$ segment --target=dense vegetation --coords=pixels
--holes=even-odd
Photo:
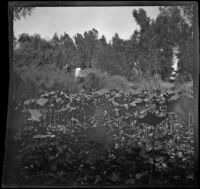
[[[62,91],[53,91],[44,94],[37,98],[19,102],[17,107],[24,115],[25,124],[19,128],[12,145],[11,157],[12,161],[6,164],[7,176],[7,182],[11,185],[38,185],[133,185],[157,184],[191,186],[194,182],[194,170],[193,157],[194,153],[193,142],[193,126],[183,127],[178,116],[174,114],[171,114],[159,124],[154,126],[142,123],[138,120],[142,117],[149,111],[149,107],[158,102],[157,109],[161,117],[165,115],[164,109],[162,109],[169,100],[175,99],[184,92],[181,90],[172,91],[167,89],[164,93],[158,90],[149,92],[147,91],[125,93],[118,90],[101,90],[96,92],[68,95]],[[192,90],[188,90],[185,94],[192,95]]]
[[[39,34],[30,35],[23,33],[17,39],[13,36],[13,72],[11,77],[13,84],[9,115],[14,119],[9,119],[9,125],[7,133],[7,148],[4,172],[4,183],[9,186],[58,185],[157,185],[176,185],[189,186],[195,184],[194,171],[193,120],[187,128],[180,121],[180,117],[173,113],[166,116],[165,108],[169,100],[175,100],[182,94],[193,96],[192,86],[185,85],[184,81],[190,80],[193,76],[193,51],[192,47],[193,39],[192,23],[193,11],[192,6],[178,7],[160,7],[160,13],[155,20],[149,18],[143,9],[133,10],[133,17],[141,29],[134,32],[129,40],[122,40],[117,33],[108,43],[104,36],[99,37],[97,29],[93,29],[82,34],[77,33],[72,39],[66,32],[59,37],[56,33],[51,40],[42,39]],[[156,104],[156,111],[160,117],[164,117],[163,121],[156,125],[151,125],[140,122],[141,117],[148,114],[149,108]],[[73,73],[63,68],[67,64],[73,69],[79,66],[83,69],[91,68],[91,72],[81,83],[74,77]],[[177,83],[170,85],[167,81],[171,74],[174,54],[178,57],[178,67],[179,77]],[[31,13],[32,8],[28,9],[15,9],[14,18],[17,19]]]
[[[164,81],[170,77],[172,70],[173,59],[175,55],[178,57],[178,71],[181,78],[187,80],[193,77],[192,67],[193,59],[193,50],[192,46],[193,42],[192,6],[174,7],[160,7],[160,13],[155,20],[148,17],[143,9],[133,10],[133,17],[141,29],[134,31],[129,40],[122,40],[117,33],[113,37],[108,43],[104,36],[99,37],[98,30],[94,29],[87,31],[82,35],[78,33],[72,38],[66,33],[60,36],[55,33],[52,39],[48,40],[41,38],[39,34],[30,35],[23,33],[16,39],[14,36],[14,51],[13,64],[15,73],[19,75],[27,85],[39,85],[38,78],[43,83],[54,83],[54,78],[60,77],[60,71],[63,71],[63,68],[67,63],[72,69],[77,67],[98,69],[111,75],[119,75],[125,77],[130,81],[134,81],[138,78],[143,78],[145,74],[152,76],[158,73]],[[43,89],[44,84],[41,84],[37,91]],[[69,77],[65,78],[63,74],[62,81],[69,80]],[[46,68],[39,72],[43,67]]]

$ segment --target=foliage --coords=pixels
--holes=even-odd
[[[43,108],[54,108],[54,110],[60,110],[60,116],[49,110],[46,116],[38,122],[30,122],[23,128],[19,129],[13,142],[16,144],[16,152],[12,159],[15,163],[13,177],[8,177],[8,184],[23,185],[61,185],[65,186],[96,185],[141,185],[150,184],[157,185],[165,183],[165,185],[189,185],[194,184],[192,155],[193,151],[192,129],[189,131],[181,125],[176,115],[171,115],[155,127],[138,122],[138,118],[154,103],[153,99],[158,101],[162,107],[162,100],[167,101],[168,98],[161,98],[160,92],[144,92],[126,95],[117,90],[106,90],[92,93],[87,93],[68,95],[61,91],[53,91],[43,94],[38,98],[30,99],[26,101],[21,101],[21,110],[37,108],[39,111]],[[167,91],[170,95],[170,99],[175,96],[180,95],[179,91]],[[8,169],[11,164],[7,163]]]
[[[128,91],[132,89],[132,85],[126,78],[119,75],[112,75],[112,76],[105,72],[95,69],[91,69],[90,73],[83,79],[83,83],[82,85],[83,87],[86,91],[91,92],[97,91],[103,89],[109,89],[107,90],[114,89],[124,91]]]
[[[13,77],[14,85],[13,91],[14,99],[16,100],[20,98],[25,100],[25,99],[37,97],[41,94],[46,91],[57,90],[62,90],[69,94],[77,92],[80,90],[78,85],[77,84],[73,75],[69,73],[65,73],[64,71],[60,70],[56,70],[54,66],[45,65],[43,66],[38,67],[32,66],[25,66],[19,69],[14,69]]]
[[[109,77],[109,75],[108,74],[103,72],[99,70],[93,70],[86,76],[88,77],[84,78],[84,84],[83,84],[85,89],[90,92],[99,90],[104,88]]]
[[[123,91],[127,91],[131,89],[131,86],[129,81],[124,77],[118,75],[114,75],[110,77],[107,81],[105,85],[105,88],[108,89],[114,89]]]
[[[62,70],[65,65],[68,64],[73,68],[77,67],[98,69],[106,72],[111,75],[119,75],[127,78],[128,80],[133,81],[135,76],[138,75],[149,73],[153,76],[155,74],[159,74],[164,81],[169,77],[172,71],[172,65],[175,54],[178,58],[178,70],[180,74],[189,75],[193,76],[192,72],[193,58],[193,51],[192,46],[193,42],[192,17],[193,17],[192,6],[174,6],[166,7],[160,7],[160,12],[155,20],[149,18],[144,9],[133,10],[133,17],[140,27],[140,29],[133,32],[132,36],[127,40],[121,39],[117,33],[112,38],[112,40],[108,43],[104,36],[99,37],[98,30],[94,29],[85,32],[83,35],[78,33],[72,38],[66,33],[60,36],[56,32],[51,40],[42,39],[37,33],[31,36],[27,34],[21,34],[17,40],[18,46],[14,51],[14,64],[18,67],[26,65],[34,65],[38,66],[47,64],[51,65],[55,65],[57,69]],[[19,8],[19,12],[23,10],[23,8]]]
[[[26,75],[22,76],[15,70],[14,69],[12,78],[13,80],[13,100],[17,102],[20,99],[33,98],[39,95],[40,93],[40,92],[37,85],[37,79],[36,81],[37,76],[36,75],[33,79],[32,75],[35,73],[31,71],[29,76]],[[26,72],[27,74],[29,73],[27,72]]]
[[[34,8],[32,7],[19,7],[15,6],[13,10],[14,18],[15,22],[16,20],[20,20],[22,16],[23,17],[25,18],[27,15],[31,15],[32,12]]]
[[[168,28],[165,29],[166,33],[170,39],[170,43],[174,45],[174,47],[178,49],[178,51],[177,55],[179,59],[178,64],[178,69],[180,74],[187,74],[187,75],[191,74],[193,78],[193,70],[192,72],[193,66],[193,35],[193,20],[192,22],[193,14],[193,5],[188,5],[184,6],[160,7],[160,14],[157,18],[157,19],[165,21],[166,25]],[[163,40],[163,36],[161,40],[162,42]]]
[[[157,126],[149,125],[141,121],[146,114],[151,113],[152,107],[157,107],[156,112],[160,115],[166,115],[163,110],[169,101],[177,98],[183,93],[193,95],[192,87],[183,84],[187,77],[192,74],[192,49],[191,45],[193,40],[192,21],[193,14],[191,7],[177,7],[161,7],[159,16],[154,20],[149,18],[143,9],[133,10],[133,17],[140,27],[128,40],[122,40],[116,32],[111,41],[107,42],[104,36],[99,38],[98,31],[94,28],[82,34],[76,34],[73,39],[65,33],[59,37],[56,32],[51,40],[42,39],[38,34],[31,35],[22,34],[13,42],[15,46],[13,60],[13,96],[14,102],[12,106],[13,113],[12,128],[19,132],[13,134],[7,144],[13,148],[13,154],[8,152],[8,159],[6,159],[7,183],[17,185],[83,185],[143,185],[147,184],[185,185],[194,184],[193,147],[193,127],[186,128],[177,115],[171,114],[157,118],[156,120],[163,120]],[[179,59],[179,75],[176,87],[167,86],[164,80],[170,76],[174,49],[178,49],[177,55]],[[67,72],[62,68],[67,64],[72,68],[80,67],[84,69],[91,68],[91,71],[80,85],[74,77],[72,72]],[[26,13],[21,8],[16,10],[16,20]],[[33,114],[39,112],[38,116],[36,120]],[[83,86],[82,93],[78,93]],[[134,81],[134,85],[130,81]]]

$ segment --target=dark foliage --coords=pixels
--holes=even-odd
[[[176,115],[171,115],[161,122],[153,126],[140,123],[139,118],[153,105],[155,101],[162,106],[161,91],[154,91],[153,96],[143,92],[127,96],[116,90],[109,91],[78,94],[69,96],[63,92],[52,92],[44,94],[39,98],[21,102],[20,110],[37,109],[39,110],[46,109],[40,121],[29,120],[24,128],[20,128],[17,133],[13,134],[14,138],[9,140],[8,145],[14,147],[12,153],[8,150],[7,155],[6,174],[8,174],[6,182],[9,185],[25,186],[26,185],[62,185],[66,186],[89,185],[136,185],[155,184],[176,185],[190,185],[194,184],[193,171],[193,128],[189,132],[187,127],[182,127]],[[58,114],[56,116],[56,110],[60,110]]]

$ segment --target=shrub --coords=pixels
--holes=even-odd
[[[104,87],[107,89],[115,89],[123,91],[126,91],[131,90],[131,86],[129,81],[124,77],[117,75],[115,75],[110,77],[106,80],[108,81],[106,82]]]
[[[33,97],[31,98],[37,97],[42,93],[46,91],[57,90],[62,90],[69,94],[70,93],[75,93],[78,91],[78,87],[75,80],[74,76],[72,74],[66,73],[63,71],[58,71],[54,68],[47,65],[38,67],[33,66],[29,66],[25,67],[19,71],[20,70],[14,72],[14,78],[17,78],[17,80],[14,79],[14,94],[18,93],[18,96],[22,95],[24,98],[28,98]]]
[[[25,84],[22,84],[21,92],[28,98],[32,97],[36,97],[42,93],[48,91],[57,90],[61,90],[69,94],[80,92],[82,88],[89,92],[95,91],[103,89],[115,89],[123,91],[127,91],[131,89],[130,82],[124,77],[117,75],[111,76],[105,72],[98,70],[94,69],[88,70],[87,76],[83,80],[81,84],[76,80],[72,74],[66,73],[62,70],[58,71],[50,66],[42,66],[38,67],[30,66],[23,69],[19,74]]]
[[[101,89],[104,88],[106,83],[109,76],[108,74],[99,70],[91,70],[91,72],[86,76],[88,77],[84,78],[84,84],[83,84],[86,91],[96,91]]]
[[[71,74],[67,74],[62,71],[61,71],[57,72],[57,73],[54,78],[53,85],[51,86],[51,90],[62,90],[68,94],[70,94],[78,92],[77,84],[76,83],[75,79]]]
[[[162,81],[161,76],[159,74],[155,74],[153,77],[148,71],[147,73],[143,73],[140,78],[135,81],[135,84],[139,90],[149,90],[147,91],[161,90],[161,86],[160,84]]]
[[[21,99],[33,98],[38,96],[39,95],[38,84],[37,79],[38,81],[38,77],[32,77],[32,75],[27,73],[23,75],[22,74],[20,75],[15,69],[13,72],[13,96],[14,100]]]
[[[91,72],[84,78],[83,87],[84,87],[86,91],[90,91],[90,92],[99,90],[104,89],[109,89],[107,90],[114,89],[123,91],[127,91],[131,90],[131,85],[129,81],[124,77],[117,75],[110,76],[110,75],[106,73],[99,70],[91,70]]]
[[[91,71],[84,79],[83,84],[83,88],[85,88],[85,90],[90,92],[99,90],[104,89],[112,90],[113,89],[119,90],[123,92],[128,92],[132,90],[132,85],[126,78],[119,75],[115,75],[111,76],[105,72],[103,72],[99,70],[91,70]]]

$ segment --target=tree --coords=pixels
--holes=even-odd
[[[192,30],[193,26],[192,20],[193,16],[193,9],[192,5],[190,6],[181,6],[161,7],[160,10],[160,14],[157,19],[158,20],[163,20],[163,21],[167,27],[165,30],[168,32],[164,32],[167,34],[168,41],[170,41],[171,45],[174,48],[178,49],[177,58],[178,56],[178,66],[179,74],[186,75],[186,79],[189,75],[193,76],[193,28]],[[163,38],[162,35],[161,38]]]
[[[96,66],[95,57],[95,53],[98,37],[98,32],[97,30],[93,28],[93,29],[89,31],[84,33],[84,38],[85,50],[85,54],[87,58],[87,67],[92,68],[94,68]]]
[[[19,20],[23,17],[26,18],[27,15],[31,15],[32,12],[34,8],[32,7],[18,7],[14,6],[13,9],[13,13],[14,21]]]
[[[175,49],[178,49],[179,64],[179,73],[192,74],[191,64],[192,56],[192,7],[185,7],[172,6],[168,7],[160,7],[160,12],[155,21],[146,16],[146,12],[142,9],[136,10],[133,11],[133,16],[140,28],[139,32],[133,33],[132,40],[136,45],[135,49],[137,49],[135,59],[140,71],[145,72],[150,71],[152,74],[157,73],[161,74],[161,78],[165,79],[169,77],[171,73]]]
[[[100,70],[108,72],[110,74],[116,73],[116,68],[117,68],[114,63],[114,52],[111,45],[107,44],[105,36],[102,36],[97,42],[95,53],[94,57],[95,55],[96,68],[100,69]]]
[[[60,40],[57,33],[54,33],[54,35],[52,39],[51,38],[51,42],[53,46],[57,46]]]
[[[97,50],[98,38],[98,32],[97,30],[93,28],[93,29],[86,32],[85,32],[83,36],[80,34],[75,35],[74,39],[75,41],[75,45],[77,50],[78,64],[82,68],[92,68],[96,67],[97,61],[96,63],[95,51]]]
[[[78,33],[78,35],[77,33],[74,37],[77,54],[76,60],[78,67],[82,68],[82,69],[87,67],[87,58],[85,52],[85,50],[84,39],[82,35]]]
[[[61,50],[63,58],[62,65],[61,67],[65,66],[66,64],[70,66],[71,68],[75,67],[73,68],[77,67],[76,62],[76,48],[73,40],[65,31],[64,33],[60,38],[60,42]]]
[[[139,25],[141,29],[141,31],[145,30],[149,25],[150,23],[150,19],[151,18],[147,17],[146,12],[145,10],[140,8],[137,12],[137,10],[133,10],[133,17],[134,17],[136,21]]]
[[[133,47],[135,54],[135,59],[134,57],[135,65],[139,71],[140,72],[146,73],[147,72],[152,74],[157,73],[161,73],[161,70],[162,66],[160,66],[161,62],[159,56],[159,47],[157,42],[158,38],[159,38],[157,33],[156,32],[156,25],[155,20],[151,20],[146,14],[145,10],[141,9],[139,9],[139,11],[135,10],[133,11],[133,15],[137,23],[140,27],[140,31],[135,31],[131,38],[132,44],[133,42]]]
[[[24,45],[22,44],[26,42],[31,42],[32,38],[29,34],[23,33],[19,36],[18,41],[20,45]]]
[[[114,36],[112,39],[112,47],[114,51],[114,59],[115,63],[114,65],[118,67],[120,67],[121,72],[120,75],[126,75],[126,64],[125,47],[125,43],[123,39],[120,39],[119,35],[116,32]]]

